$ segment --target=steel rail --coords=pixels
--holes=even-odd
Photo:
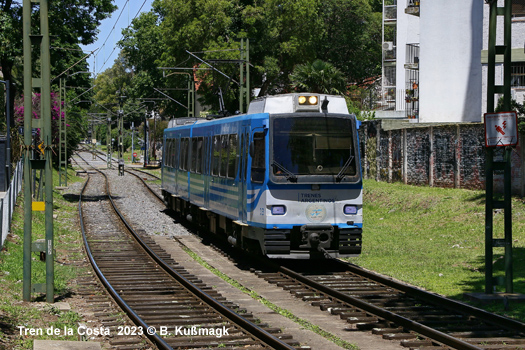
[[[102,283],[116,302],[126,313],[132,320],[136,324],[141,326],[144,334],[162,350],[172,350],[174,349],[159,336],[156,333],[152,334],[147,333],[148,326],[133,310],[122,298],[115,290],[108,281],[98,266],[93,256],[87,240],[82,210],[82,197],[90,178],[89,176],[82,188],[79,198],[79,204],[78,206],[79,210],[80,224],[85,248],[88,257],[97,275]]]
[[[279,339],[263,329],[239,315],[203,291],[171,267],[150,248],[140,237],[126,220],[123,215],[118,209],[111,195],[109,187],[109,181],[106,181],[106,187],[107,195],[115,211],[134,238],[141,246],[169,275],[175,279],[188,290],[206,303],[212,308],[234,323],[242,328],[248,333],[253,335],[266,345],[277,350],[295,350],[295,347],[289,345]],[[139,324],[143,324],[146,329],[148,327],[133,310],[129,309],[134,316],[140,321]],[[107,179],[107,175],[98,169],[94,169],[101,174]],[[124,309],[126,310],[130,307],[119,297],[125,306]],[[167,343],[167,349],[171,349]]]
[[[162,179],[158,176],[154,174],[149,173],[140,169],[131,167],[129,167],[127,168],[133,170],[131,171],[136,171],[144,174],[148,176],[150,176],[156,179],[156,180],[160,180]]]
[[[149,186],[145,181],[145,180],[138,175],[132,172],[133,171],[141,171],[137,169],[132,169],[132,171],[128,170],[125,170],[125,171],[134,176],[138,178],[149,191],[151,193],[164,205],[165,205],[164,199]],[[144,173],[154,177],[156,177],[157,176],[144,172],[142,173]]]
[[[469,343],[461,340],[412,320],[366,302],[318,283],[308,278],[285,267],[280,266],[279,270],[306,285],[316,289],[328,295],[350,304],[365,311],[390,321],[394,322],[398,325],[417,332],[436,341],[459,350],[480,350],[482,349]]]
[[[406,284],[389,279],[370,271],[365,270],[354,265],[339,261],[339,263],[343,264],[349,271],[374,281],[399,290],[411,296],[427,302],[439,305],[451,310],[457,311],[474,316],[485,322],[514,331],[525,332],[525,324],[515,320],[495,314],[489,312],[479,308],[450,299],[443,297],[439,295],[427,292]]]
[[[290,346],[261,328],[236,313],[200,289],[166,263],[147,245],[133,229],[120,212],[114,203],[113,199],[109,193],[109,181],[106,184],[109,198],[113,205],[114,210],[121,218],[123,223],[133,235],[135,239],[150,256],[167,272],[181,284],[191,292],[225,317],[234,323],[238,325],[270,347],[277,349],[295,350],[295,347]]]

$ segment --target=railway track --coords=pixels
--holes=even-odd
[[[307,302],[345,320],[353,327],[364,330],[370,330],[386,339],[401,340],[401,345],[414,349],[441,349],[445,348],[456,349],[525,349],[525,324],[452,300],[424,291],[365,270],[356,266],[334,261],[323,268],[323,272],[313,265],[290,268],[279,266],[275,272],[255,271],[258,276],[286,290]]]
[[[119,210],[113,207],[114,202],[109,191],[107,176],[103,172],[88,171],[89,178],[84,187],[79,206],[86,250],[95,270],[111,295],[137,326],[126,331],[139,335],[145,335],[161,349],[218,347],[252,349],[264,348],[291,349],[300,345],[292,337],[265,325],[256,325],[253,316],[245,310],[240,309],[186,271],[147,236],[133,230],[129,224],[115,217]]]
[[[316,272],[316,265],[289,268],[285,267],[269,267],[266,262],[262,262],[261,269],[256,272],[258,276],[286,290],[307,302],[347,321],[350,327],[366,330],[390,340],[399,340],[403,346],[415,349],[525,349],[525,324],[478,309],[474,307],[435,295],[359,268],[334,260],[328,265],[323,265],[323,271]],[[249,264],[254,263],[251,256]],[[154,189],[149,190],[154,193]]]

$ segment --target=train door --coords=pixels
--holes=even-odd
[[[244,125],[242,128],[240,143],[240,165],[239,170],[239,203],[240,201],[239,210],[239,216],[242,222],[247,223],[247,174],[248,152],[249,146],[250,130],[249,126]]]

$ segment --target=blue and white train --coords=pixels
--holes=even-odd
[[[164,133],[164,146],[162,170],[162,192],[168,207],[209,231],[226,237],[231,244],[274,258],[294,258],[301,259],[356,256],[361,253],[362,237],[362,180],[357,129],[360,123],[348,111],[344,97],[330,95],[293,93],[259,98],[251,102],[246,114],[211,120],[200,118],[172,120]]]

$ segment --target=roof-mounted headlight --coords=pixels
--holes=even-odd
[[[318,95],[313,95],[307,94],[309,95],[297,95],[297,97],[295,107],[295,111],[319,111],[319,99]]]

